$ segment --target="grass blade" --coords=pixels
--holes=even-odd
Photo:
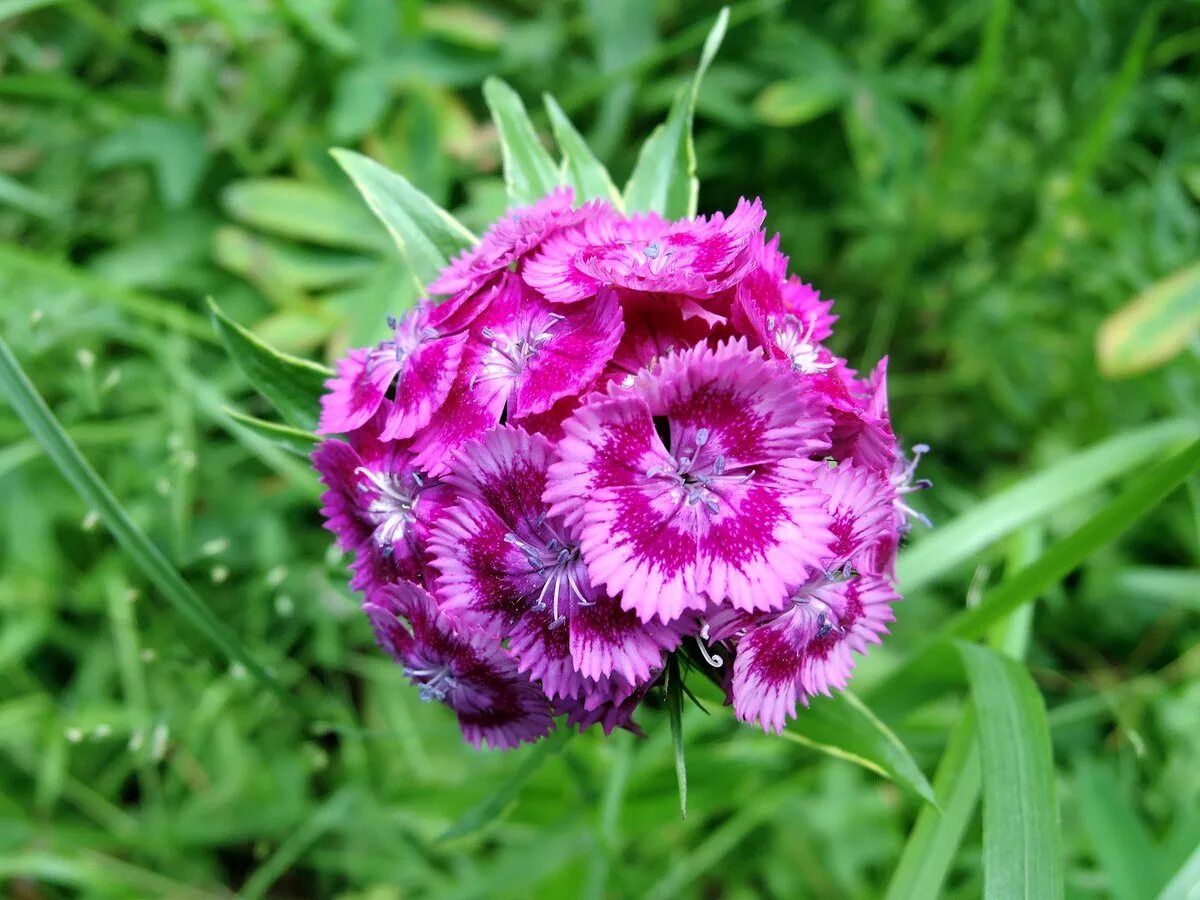
[[[1122,794],[1120,786],[1110,768],[1096,760],[1084,759],[1077,768],[1075,782],[1080,807],[1083,830],[1091,846],[1093,857],[1107,877],[1109,894],[1115,900],[1143,900],[1165,883],[1165,873],[1160,871],[1154,841],[1136,809]]]
[[[421,288],[435,279],[448,260],[477,243],[474,235],[405,178],[363,155],[344,149],[334,149],[330,153],[352,180],[375,215],[386,227],[404,254]]]
[[[1127,432],[1101,442],[1031,476],[974,506],[966,513],[926,534],[900,555],[897,566],[898,581],[905,593],[909,594],[951,572],[959,565],[1013,531],[1038,520],[1109,481],[1157,457],[1166,449],[1197,437],[1200,429],[1195,421],[1178,419]]]
[[[307,460],[319,440],[318,436],[310,432],[277,423],[266,421],[240,412],[229,407],[224,410],[235,422],[287,451]]]
[[[1071,534],[1052,545],[1033,562],[985,595],[977,607],[960,614],[950,621],[942,631],[954,636],[967,638],[976,637],[1001,618],[1034,598],[1075,569],[1098,549],[1115,539],[1155,507],[1200,467],[1200,440],[1196,440],[1183,450],[1133,480],[1127,488]]]
[[[293,178],[270,177],[242,179],[229,184],[221,194],[221,206],[234,218],[242,223],[275,235],[320,245],[380,253],[391,249],[388,236],[361,203],[324,185],[301,181]]]
[[[1183,350],[1200,330],[1200,264],[1196,264],[1152,285],[1104,321],[1097,335],[1097,357],[1101,371],[1111,377],[1133,375],[1162,365]]]
[[[677,777],[681,817],[686,819],[687,807],[687,779],[684,738],[682,727],[682,702],[684,693],[678,658],[672,653],[668,660],[664,684],[674,755],[674,763]]]
[[[524,784],[555,754],[560,752],[575,732],[567,728],[562,728],[524,752],[524,757],[509,777],[490,795],[477,805],[471,808],[449,828],[439,836],[438,841],[444,841],[465,836],[475,833],[500,816],[515,798]]]
[[[597,159],[591,149],[554,98],[547,93],[543,99],[557,143],[563,156],[563,172],[566,182],[573,187],[577,204],[592,199],[605,199],[621,210],[623,201],[605,166]]]
[[[1200,896],[1200,847],[1198,845],[1173,878],[1158,896],[1158,900],[1198,900]]]
[[[629,212],[658,211],[668,218],[690,217],[696,214],[698,199],[698,184],[693,133],[693,122],[700,84],[723,39],[729,20],[728,7],[722,9],[705,41],[695,75],[690,85],[677,96],[664,123],[656,128],[642,146],[634,169],[624,190],[625,206]]]
[[[959,648],[977,711],[983,802],[983,844],[984,892],[987,897],[1012,897],[1061,898],[1064,894],[1060,829],[1049,731],[1042,697],[1024,666],[985,647],[961,642]]]
[[[191,311],[165,298],[121,287],[67,262],[43,255],[20,246],[0,243],[0,272],[13,271],[33,274],[39,278],[78,291],[147,323],[175,330],[210,344],[218,342],[205,320]]]
[[[951,865],[976,808],[981,783],[980,764],[974,710],[968,707],[953,731],[934,777],[933,788],[937,805],[922,807],[889,884],[885,900],[920,900],[940,896]]]
[[[17,413],[60,471],[89,507],[97,512],[101,521],[144,574],[191,625],[216,648],[231,659],[241,663],[252,676],[288,706],[303,714],[301,704],[245,648],[235,634],[210,611],[201,598],[134,522],[98,474],[82,455],[23,371],[6,342],[0,337],[0,387]]]
[[[540,141],[519,95],[506,82],[492,76],[483,84],[483,92],[497,129],[501,145],[509,205],[527,205],[541,198],[560,182],[558,170],[549,154]]]
[[[928,802],[936,805],[935,793],[911,755],[894,733],[853,693],[844,691],[834,697],[815,697],[784,730],[782,737],[819,751],[855,763],[892,780]]]
[[[214,327],[225,346],[228,353],[256,389],[262,393],[279,411],[287,421],[301,429],[311,431],[317,426],[319,399],[324,390],[324,382],[334,374],[330,369],[310,361],[280,353],[267,345],[246,329],[227,317],[211,298],[209,302]]]

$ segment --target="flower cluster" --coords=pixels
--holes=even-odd
[[[321,432],[347,437],[322,441],[313,458],[327,489],[322,512],[343,549],[354,552],[353,578],[382,647],[399,662],[425,698],[453,707],[468,742],[502,748],[545,736],[563,714],[571,725],[636,728],[630,716],[664,670],[666,654],[681,651],[724,687],[739,718],[778,732],[809,696],[845,686],[856,657],[885,633],[897,596],[890,580],[896,548],[912,514],[904,501],[916,464],[900,455],[888,417],[884,363],[863,379],[826,348],[835,319],[817,291],[787,272],[787,260],[764,234],[762,204],[742,200],[732,214],[671,222],[653,214],[624,216],[602,201],[575,206],[569,189],[559,189],[529,208],[512,211],[442,272],[418,307],[388,323],[390,337],[342,358],[322,402]]]

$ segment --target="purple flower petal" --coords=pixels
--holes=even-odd
[[[458,505],[443,520],[431,542],[440,572],[438,587],[445,613],[498,639],[509,638],[509,649],[522,670],[541,682],[548,696],[561,698],[580,692],[585,677],[594,679],[618,672],[633,684],[648,679],[652,667],[661,666],[663,650],[676,645],[678,635],[661,625],[644,626],[590,581],[578,548],[560,517],[550,514],[543,500],[551,448],[548,441],[515,428],[501,427],[464,446],[456,456],[453,473],[447,477],[461,495]]]
[[[464,738],[478,749],[485,745],[495,749],[506,749],[544,737],[554,728],[549,703],[536,686],[519,673],[499,645],[474,634],[459,631],[438,609],[429,594],[415,585],[401,584],[385,589],[364,606],[381,647],[403,665],[409,678],[420,688],[422,700],[437,700],[455,709]]]
[[[710,219],[700,218],[669,223],[653,215],[621,219],[614,216],[596,217],[552,236],[544,243],[541,253],[525,263],[524,278],[553,302],[572,302],[592,296],[603,286],[616,286],[633,290],[706,296],[735,285],[754,262],[749,248],[753,237],[761,228],[765,214],[759,201],[749,202],[742,199],[728,219],[719,213]]]
[[[453,489],[426,474],[416,464],[406,444],[381,441],[376,430],[387,417],[386,407],[366,425],[351,435],[351,443],[331,439],[322,442],[313,453],[313,464],[328,489],[322,497],[326,527],[335,534],[342,550],[356,552],[354,588],[370,590],[400,578],[423,580],[423,569],[430,560],[425,548],[432,527],[453,500]]]
[[[570,187],[559,187],[531,206],[510,210],[485,233],[478,244],[466,250],[451,262],[428,288],[431,294],[447,295],[474,292],[492,276],[506,268],[539,245],[546,237],[565,223],[576,221],[580,216],[572,213],[573,192]],[[584,215],[595,214],[594,206]]]
[[[786,610],[766,618],[739,639],[733,673],[732,690],[735,712],[740,720],[758,723],[767,731],[781,732],[788,718],[795,718],[798,701],[807,704],[807,697],[844,688],[855,663],[854,654],[865,652],[869,643],[877,643],[893,616],[891,606],[898,598],[886,580],[872,576],[860,576],[844,581],[819,581],[797,592]]]
[[[401,321],[390,320],[394,336],[369,350],[353,350],[338,365],[338,375],[326,383],[330,391],[322,397],[322,413],[318,431],[323,434],[349,432],[364,425],[383,404],[394,381],[397,387],[382,434],[384,440],[408,438],[429,423],[433,414],[444,402],[454,380],[467,338],[465,334],[443,335],[429,324],[432,307],[426,302],[413,309]]]
[[[605,586],[644,621],[670,622],[686,611],[726,598],[739,610],[770,609],[785,599],[788,584],[803,583],[829,554],[829,518],[812,483],[817,468],[802,457],[823,447],[828,423],[797,394],[793,375],[739,342],[713,350],[703,346],[665,358],[655,371],[638,377],[632,388],[585,404],[567,424],[545,496],[552,509],[579,527],[581,548],[592,580]],[[664,446],[655,426],[656,417],[664,423],[671,447]]]

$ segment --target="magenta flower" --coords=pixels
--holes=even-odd
[[[580,523],[581,545],[592,579],[621,595],[624,608],[635,610],[643,621],[671,622],[687,611],[703,609],[709,598],[727,598],[738,610],[770,609],[784,600],[787,584],[797,582],[829,552],[828,516],[812,483],[817,466],[804,457],[823,448],[830,421],[799,394],[791,374],[738,342],[712,350],[705,345],[664,357],[656,369],[637,378],[632,386],[581,407],[567,425],[546,493],[553,511]],[[656,430],[661,421],[666,440]]]
[[[394,398],[381,431],[383,440],[408,438],[427,425],[433,414],[445,401],[455,377],[467,338],[466,333],[442,334],[434,323],[434,309],[429,303],[422,303],[402,319],[387,319],[393,338],[379,343],[375,348],[351,351],[338,365],[337,376],[326,384],[330,390],[322,399],[322,411],[319,429],[322,434],[349,432],[361,426],[377,412],[395,384]]]
[[[568,187],[559,187],[532,206],[511,210],[485,233],[478,244],[468,249],[450,263],[428,289],[432,295],[471,295],[495,274],[507,268],[539,245],[550,234],[565,224],[587,215],[587,210],[574,211],[572,207],[573,191]]]
[[[579,548],[561,517],[551,514],[542,499],[552,447],[544,438],[504,426],[461,449],[454,474],[447,477],[459,491],[459,501],[440,525],[430,544],[442,575],[437,584],[444,611],[452,617],[501,639],[507,638],[520,669],[541,681],[549,697],[566,697],[582,693],[585,679],[598,679],[617,673],[632,684],[645,683],[662,664],[663,651],[678,644],[678,634],[660,624],[645,625],[589,579]]]
[[[342,550],[355,553],[353,588],[367,591],[400,577],[422,583],[428,559],[424,548],[432,526],[453,499],[451,487],[429,476],[414,464],[413,454],[404,443],[381,441],[373,429],[387,420],[387,408],[350,436],[350,443],[332,439],[323,441],[313,453],[313,463],[328,489],[322,497],[326,527],[334,533]]]
[[[439,611],[432,597],[420,587],[401,582],[378,593],[364,606],[380,646],[404,667],[405,674],[419,687],[421,700],[443,702],[456,712],[464,738],[478,749],[485,745],[504,750],[548,735],[553,725],[549,703],[536,686],[518,672],[499,646],[477,634],[460,631]]]
[[[668,222],[653,214],[624,219],[614,215],[595,215],[548,238],[539,254],[524,264],[524,279],[553,302],[571,302],[593,296],[604,286],[616,286],[634,290],[700,296],[711,295],[736,284],[754,262],[749,248],[766,215],[758,199],[751,203],[743,199],[727,220],[720,212],[710,218]]]
[[[322,510],[342,549],[355,553],[353,587],[362,592],[380,644],[397,658],[425,698],[451,705],[470,744],[503,748],[544,736],[559,715],[568,727],[640,730],[633,717],[646,697],[659,693],[670,653],[707,667],[741,719],[778,732],[811,697],[845,687],[858,657],[885,634],[898,596],[891,585],[897,547],[909,527],[915,464],[900,453],[888,410],[885,361],[863,379],[827,346],[837,318],[817,291],[789,271],[777,237],[766,240],[761,203],[741,201],[732,214],[670,222],[654,213],[626,217],[598,200],[574,209],[568,189],[506,215],[430,284],[443,301],[422,300],[376,347],[351,350],[340,363],[323,402],[321,430],[348,436],[322,442],[312,457],[326,487]]]
[[[494,427],[504,418],[516,420],[549,411],[558,400],[577,395],[595,380],[621,338],[623,328],[619,306],[611,291],[574,305],[551,304],[511,272],[494,288],[487,310],[473,323],[450,397],[414,443],[419,463],[439,473],[445,470],[449,453],[468,440]]]

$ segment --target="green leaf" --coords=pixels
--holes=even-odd
[[[250,674],[285,704],[303,715],[304,711],[292,694],[254,658],[232,631],[210,611],[201,598],[136,524],[65,431],[25,373],[6,342],[0,337],[0,386],[13,408],[59,470],[88,506],[99,515],[100,520],[147,578],[196,631],[230,659],[241,663]]]
[[[320,438],[311,432],[285,425],[266,421],[240,412],[231,408],[225,408],[224,412],[239,425],[258,435],[267,439],[278,446],[300,457],[308,459]]]
[[[548,152],[541,143],[519,95],[504,81],[492,76],[484,82],[483,93],[498,132],[502,151],[505,179],[510,205],[526,205],[539,199],[560,183],[558,170]]]
[[[853,693],[844,691],[834,697],[815,697],[783,731],[783,737],[816,750],[857,764],[890,779],[930,803],[937,804],[934,791],[906,748],[891,730]]]
[[[983,798],[983,847],[984,893],[987,897],[1030,897],[1048,900],[1064,896],[1061,841],[1051,745],[1043,700],[1025,666],[978,644],[958,644],[977,712]]]
[[[754,110],[760,120],[769,125],[783,127],[799,125],[819,117],[839,107],[848,95],[848,87],[845,79],[840,72],[822,72],[808,77],[775,82],[767,86],[754,102]]]
[[[723,7],[705,41],[697,70],[689,87],[682,90],[673,103],[666,121],[655,129],[642,146],[633,172],[624,190],[625,207],[629,212],[656,211],[669,218],[690,217],[696,214],[699,187],[696,175],[696,162],[693,135],[693,120],[700,84],[723,39],[729,20],[729,9]]]
[[[1200,895],[1200,846],[1197,846],[1173,878],[1158,896],[1157,900],[1196,900]]]
[[[0,273],[12,271],[33,274],[44,280],[81,292],[98,302],[106,303],[130,316],[163,328],[174,329],[205,342],[216,343],[217,339],[205,319],[176,303],[163,297],[128,289],[63,261],[32,251],[20,246],[0,243]]]
[[[1111,377],[1134,375],[1155,368],[1173,358],[1200,334],[1200,264],[1195,264],[1149,287],[1103,322],[1097,336],[1097,357],[1101,371]]]
[[[1140,900],[1150,895],[1165,882],[1165,873],[1159,870],[1159,860],[1152,837],[1134,805],[1122,794],[1120,787],[1110,768],[1097,760],[1084,759],[1077,767],[1075,782],[1083,829],[1091,845],[1093,857],[1108,878],[1108,895],[1117,900]]]
[[[476,243],[476,238],[452,216],[404,178],[369,158],[350,150],[334,149],[331,154],[353,181],[376,216],[384,224],[404,253],[418,282],[423,286],[433,281],[450,259]]]
[[[605,166],[596,158],[591,149],[553,97],[547,93],[543,98],[555,137],[563,156],[562,170],[565,181],[574,188],[577,203],[593,199],[604,199],[614,204],[618,209],[622,208],[623,201]]]
[[[981,785],[980,763],[974,710],[969,706],[953,730],[934,777],[933,788],[937,806],[925,805],[920,811],[889,884],[885,900],[924,900],[942,895],[943,885],[976,807]]]
[[[222,207],[234,218],[242,223],[272,234],[321,245],[377,252],[389,251],[392,245],[378,221],[357,201],[323,185],[304,182],[290,178],[255,178],[236,181],[226,186],[221,196]]]
[[[515,799],[521,788],[548,760],[551,756],[560,752],[575,732],[565,727],[553,733],[546,739],[523,751],[524,757],[512,773],[497,789],[481,802],[469,810],[439,837],[440,842],[469,835],[478,831],[501,815]]]
[[[977,504],[961,516],[926,533],[900,555],[897,566],[898,582],[906,594],[938,579],[998,540],[1028,524],[1044,518],[1065,505],[1161,454],[1164,450],[1200,436],[1200,425],[1191,420],[1179,419],[1160,423],[1121,434],[1080,451]]]
[[[668,659],[664,683],[670,728],[673,745],[674,759],[679,795],[681,817],[686,819],[687,805],[687,778],[684,739],[682,725],[682,700],[684,691],[678,658],[672,653]]]
[[[213,252],[218,265],[260,286],[264,293],[273,298],[306,291],[330,288],[361,280],[372,273],[377,265],[375,260],[363,256],[316,249],[273,239],[233,226],[223,226],[214,233]]]
[[[966,638],[977,637],[999,619],[1036,597],[1075,569],[1101,547],[1115,539],[1149,512],[1200,467],[1200,440],[1195,440],[1183,450],[1133,480],[1125,490],[1069,535],[1053,544],[1033,562],[984,595],[977,606],[958,615],[943,627],[943,633]]]
[[[211,298],[209,302],[214,327],[232,358],[254,387],[266,397],[289,423],[303,430],[314,430],[318,421],[319,399],[324,392],[324,382],[334,374],[330,369],[310,361],[280,353],[261,341],[250,332],[227,317]]]
[[[154,172],[156,183],[165,207],[181,208],[193,198],[209,162],[209,150],[203,131],[190,121],[153,117],[132,120],[107,136],[92,150],[91,161],[94,166],[104,168],[139,163],[149,164]]]

